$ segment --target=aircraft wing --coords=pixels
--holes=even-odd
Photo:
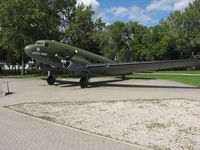
[[[189,59],[185,60],[174,60],[156,61],[152,61],[138,62],[120,63],[115,63],[97,64],[90,64],[86,66],[89,71],[94,74],[107,75],[120,75],[127,74],[135,72],[149,71],[154,70],[167,69],[171,68],[175,68],[191,66],[200,66],[200,59]]]

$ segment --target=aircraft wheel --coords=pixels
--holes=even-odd
[[[50,75],[47,79],[48,86],[49,85],[54,85],[55,81],[55,77],[51,76]]]
[[[83,76],[80,80],[80,84],[81,88],[87,88],[87,87],[89,83],[88,78],[84,77]]]
[[[126,80],[126,78],[124,74],[122,77],[122,80]]]

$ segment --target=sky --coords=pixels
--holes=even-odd
[[[158,24],[160,20],[161,19],[165,19],[172,13],[176,10],[178,10],[182,11],[187,7],[189,3],[195,1],[193,0],[77,0],[78,5],[79,4],[83,3],[85,5],[89,5],[91,4],[95,13],[94,18],[97,18],[102,17],[103,21],[104,21],[108,24],[110,24],[116,21],[126,21],[124,22],[132,21],[136,21],[146,26],[153,26]]]

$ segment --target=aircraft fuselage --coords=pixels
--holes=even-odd
[[[109,59],[99,55],[94,54],[76,47],[70,46],[66,44],[48,40],[40,40],[42,41],[38,41],[34,44],[29,45],[25,47],[25,50],[26,54],[35,60],[36,60],[36,62],[44,64],[49,65],[53,68],[58,69],[58,70],[62,68],[62,61],[71,61],[76,64],[78,64],[84,66],[95,63],[95,64],[108,63],[114,63],[113,61]]]

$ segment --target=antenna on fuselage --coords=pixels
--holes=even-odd
[[[68,44],[68,40],[65,38],[63,39],[61,39],[60,42],[63,43]]]

